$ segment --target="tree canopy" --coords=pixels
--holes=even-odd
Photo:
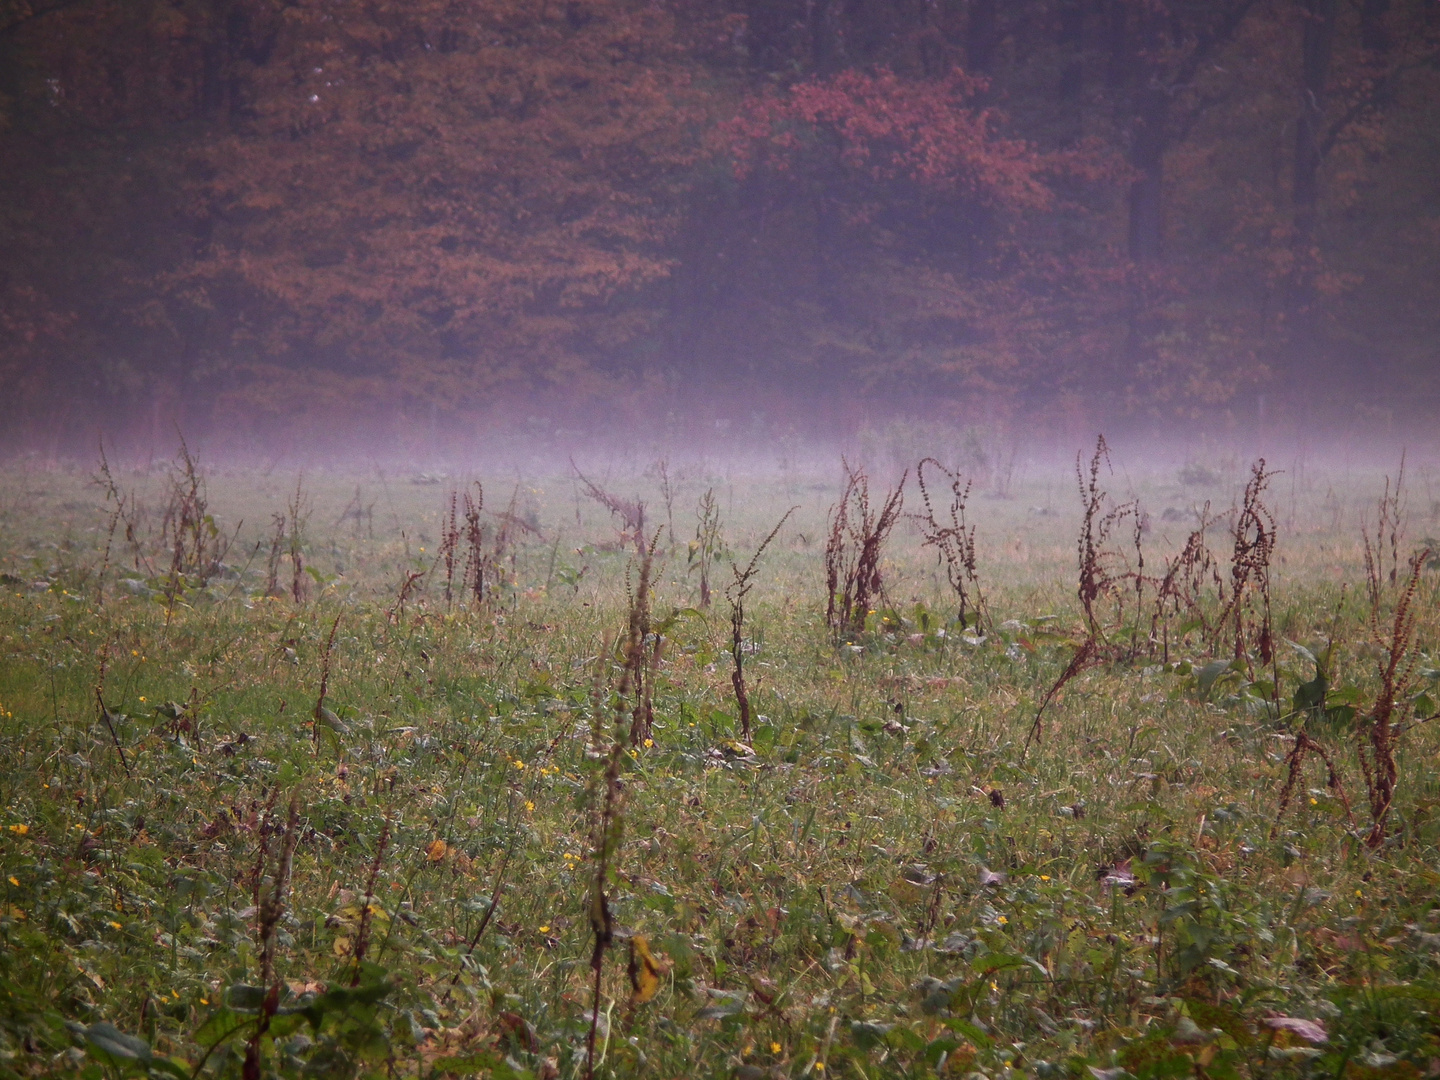
[[[1167,418],[1241,406],[1257,394],[1297,400],[1338,395],[1377,408],[1435,400],[1440,328],[1440,5],[1433,0],[936,0],[235,0],[0,0],[0,388],[40,416],[168,408],[251,419],[325,410],[483,410],[541,397],[579,404],[621,394],[769,396],[1045,411],[1080,403]]]

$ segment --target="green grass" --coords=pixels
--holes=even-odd
[[[1049,707],[1042,743],[1022,752],[1037,703],[1069,661],[1081,622],[1074,594],[1074,479],[1031,475],[1009,500],[972,500],[993,631],[976,645],[945,624],[944,577],[903,522],[885,564],[892,620],[837,648],[822,622],[824,523],[840,471],[766,478],[699,467],[682,474],[653,604],[658,618],[675,610],[656,686],[655,742],[625,760],[623,836],[609,889],[615,924],[647,938],[664,971],[654,1000],[631,1003],[623,936],[606,958],[597,1074],[624,1076],[843,1076],[1416,1078],[1440,1071],[1440,724],[1416,726],[1401,739],[1399,793],[1386,846],[1367,850],[1363,781],[1344,725],[1316,731],[1341,767],[1355,822],[1312,758],[1290,811],[1275,829],[1295,687],[1315,675],[1298,651],[1282,645],[1278,710],[1246,673],[1226,672],[1201,694],[1202,644],[1173,628],[1168,666],[1148,654],[1086,670]],[[558,476],[521,483],[516,505],[544,534],[523,544],[492,606],[444,605],[438,570],[398,609],[399,582],[432,566],[448,487],[375,476],[308,476],[307,600],[264,598],[266,550],[249,557],[296,478],[212,473],[211,507],[222,524],[245,522],[226,562],[241,571],[168,601],[117,536],[100,594],[106,511],[83,470],[0,472],[0,863],[0,1074],[240,1075],[260,975],[255,895],[283,842],[265,831],[298,799],[300,832],[274,963],[289,990],[261,1048],[265,1075],[582,1076],[590,1010],[590,846],[595,796],[594,710],[609,724],[618,663],[603,648],[624,630],[629,564],[605,513]],[[1310,476],[1308,486],[1275,481],[1280,540],[1274,595],[1277,636],[1306,644],[1339,629],[1333,682],[1365,707],[1376,691],[1376,648],[1366,628],[1359,524],[1381,478]],[[789,505],[801,507],[767,554],[748,608],[754,753],[737,752],[725,601],[701,613],[685,559],[697,498],[709,486],[720,496],[727,545],[742,562]],[[1197,489],[1160,474],[1134,482],[1152,517],[1147,566],[1182,544],[1193,503],[1230,504],[1234,476]],[[1416,693],[1434,686],[1437,581],[1422,582]],[[327,637],[338,616],[327,701],[339,721],[315,734],[313,719]],[[607,486],[647,498],[652,522],[666,522],[654,481],[636,472]],[[164,475],[122,475],[138,493],[157,529]],[[364,965],[353,960],[370,875],[376,882]],[[1278,1016],[1323,1022],[1325,1042],[1265,1022]],[[374,524],[338,519],[359,485]],[[486,487],[492,510],[511,497],[503,477]],[[95,706],[102,665],[113,734]],[[466,950],[498,889],[499,903],[472,954]],[[1436,528],[1416,510],[1413,538]]]

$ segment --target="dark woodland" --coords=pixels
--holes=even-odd
[[[575,417],[633,406],[731,414],[758,400],[779,421],[923,408],[957,417],[1103,415],[1154,424],[1239,419],[1413,418],[1440,402],[1440,3],[1430,0],[556,0],[2,0],[0,37],[0,393],[15,406],[11,436],[115,422],[266,432],[309,418],[454,420],[526,406]]]

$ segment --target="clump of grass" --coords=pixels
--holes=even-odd
[[[898,484],[881,502],[878,509],[871,506],[868,477],[862,466],[854,468],[842,459],[846,480],[839,502],[831,507],[828,517],[829,528],[825,557],[827,592],[826,621],[836,641],[847,635],[863,635],[873,605],[884,596],[881,562],[885,544],[903,510],[903,492],[908,472],[903,473]]]

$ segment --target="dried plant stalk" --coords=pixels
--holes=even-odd
[[[870,504],[868,477],[862,468],[853,468],[842,458],[847,480],[840,501],[831,508],[825,560],[828,593],[826,619],[837,641],[842,635],[863,633],[871,605],[885,594],[880,566],[884,544],[903,510],[903,492],[908,472],[903,473],[895,489],[888,494],[876,512]]]
[[[962,627],[970,625],[969,614],[973,610],[976,626],[980,625],[984,602],[978,581],[974,525],[967,525],[965,511],[972,483],[946,468],[935,459],[926,457],[916,466],[916,477],[925,508],[925,515],[914,515],[924,536],[923,545],[935,548],[946,566],[947,578],[958,601],[958,621]],[[950,486],[951,499],[948,511],[948,524],[942,524],[936,517],[924,471],[927,464],[943,473]]]

